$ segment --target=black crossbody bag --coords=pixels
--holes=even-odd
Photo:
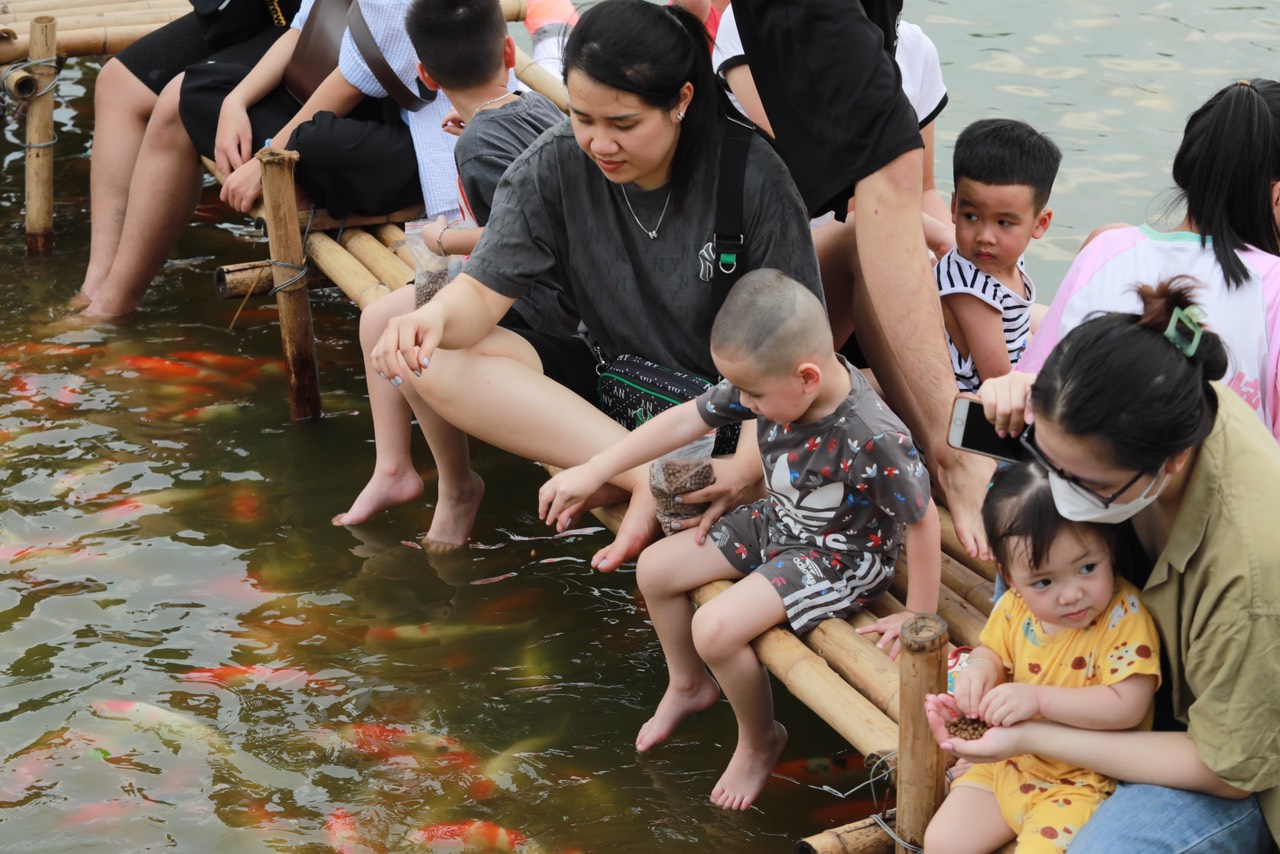
[[[630,431],[667,408],[695,398],[714,385],[714,381],[667,367],[636,355],[623,354],[610,361],[600,357],[598,389],[600,406],[605,413]],[[717,311],[740,276],[745,272],[747,260],[743,219],[743,199],[747,154],[754,130],[745,124],[731,119],[722,145],[712,245],[714,257],[711,286]],[[717,431],[714,454],[728,454],[736,448],[740,425],[732,424]]]

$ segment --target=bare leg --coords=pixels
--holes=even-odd
[[[412,433],[410,406],[398,390],[376,373],[368,357],[390,318],[414,310],[414,293],[412,287],[404,287],[368,305],[360,317],[360,339],[364,358],[375,444],[375,469],[368,482],[347,511],[334,517],[332,521],[334,525],[359,525],[383,510],[417,499],[423,492],[423,482],[413,465],[410,448]]]
[[[901,156],[857,184],[855,199],[859,259],[862,275],[853,295],[859,342],[887,396],[888,401],[924,446],[939,488],[952,514],[959,538],[971,555],[990,556],[979,512],[993,463],[975,456],[953,450],[946,441],[950,407],[956,393],[946,349],[940,305],[929,268],[921,223],[921,152],[917,150]]]
[[[720,692],[695,649],[692,628],[695,609],[687,594],[690,590],[714,580],[741,578],[740,574],[711,542],[697,545],[694,531],[686,531],[657,542],[645,549],[637,565],[637,581],[661,644],[668,670],[668,686],[653,716],[641,727],[636,740],[637,751],[644,752],[665,741],[684,718],[693,713],[708,708],[718,700]]]
[[[129,187],[148,121],[157,102],[157,96],[114,57],[107,62],[97,76],[94,99],[95,114],[90,175],[90,255],[80,296],[86,301],[91,300],[110,268],[118,247],[126,209]]]
[[[923,842],[925,850],[932,854],[989,854],[1015,838],[1014,830],[1006,822],[992,793],[974,786],[955,785],[928,825]]]
[[[126,210],[117,253],[106,276],[94,293],[86,314],[97,316],[115,316],[129,313],[136,309],[143,295],[189,222],[200,193],[201,166],[196,152],[178,115],[177,108],[182,75],[178,75],[161,93],[146,129],[138,159],[143,168],[135,169],[129,187],[129,198],[133,200]]]
[[[625,429],[568,389],[543,375],[540,361],[531,345],[514,333],[498,327],[474,347],[459,351],[438,350],[421,376],[411,378],[403,390],[412,404],[414,392],[435,412],[467,434],[522,457],[564,467],[580,464],[625,436]],[[615,542],[596,556],[595,567],[607,571],[635,555],[658,535],[648,483],[629,471],[615,482],[632,493],[633,499]],[[437,458],[443,482],[446,471]],[[421,424],[424,411],[415,406]]]
[[[693,619],[692,634],[697,653],[709,666],[734,711],[738,725],[738,741],[730,763],[712,791],[711,801],[722,809],[747,810],[762,790],[787,741],[787,731],[774,718],[769,678],[750,644],[762,633],[785,620],[786,612],[782,600],[763,574],[752,573],[700,609]]]

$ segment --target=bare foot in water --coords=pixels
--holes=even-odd
[[[666,740],[672,733],[678,724],[691,714],[707,709],[716,703],[721,695],[717,684],[708,676],[687,691],[669,685],[654,714],[641,728],[635,741],[637,752],[644,752]]]
[[[424,488],[421,476],[410,466],[396,473],[383,473],[376,470],[369,481],[347,511],[332,517],[332,524],[336,526],[359,525],[386,509],[415,500],[422,495]]]
[[[445,552],[463,548],[468,542],[474,521],[485,492],[484,480],[472,471],[469,486],[465,489],[439,495],[430,527],[422,542],[424,548],[429,552]]]
[[[596,553],[592,560],[592,566],[603,573],[613,571],[625,561],[636,557],[646,546],[659,538],[661,531],[656,516],[656,505],[651,491],[647,488],[632,495],[628,508],[612,543]]]
[[[776,765],[787,743],[787,731],[781,724],[775,721],[772,742],[757,746],[749,746],[739,743],[726,770],[714,788],[711,797],[712,803],[725,809],[740,810],[748,809],[762,790],[772,770]]]

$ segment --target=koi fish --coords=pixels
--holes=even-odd
[[[504,828],[491,822],[482,820],[470,820],[458,822],[443,823],[427,826],[412,832],[409,837],[411,841],[430,846],[433,851],[461,851],[471,849],[495,851],[515,851],[526,844],[527,838],[524,834]]]
[[[190,682],[210,682],[227,686],[240,685],[253,681],[274,685],[283,686],[299,683],[329,691],[342,691],[343,687],[329,679],[318,677],[305,671],[292,668],[278,668],[259,665],[229,665],[212,668],[203,668],[195,669],[179,675],[179,679]]]

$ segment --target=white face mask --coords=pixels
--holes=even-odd
[[[1095,500],[1083,494],[1081,489],[1050,470],[1048,474],[1055,507],[1062,516],[1070,521],[1112,524],[1126,521],[1156,501],[1169,479],[1167,471],[1163,477],[1153,478],[1150,484],[1137,498],[1125,503],[1114,503],[1104,508]]]

